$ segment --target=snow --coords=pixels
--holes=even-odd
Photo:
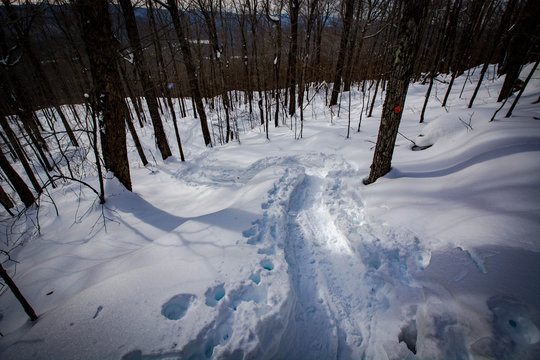
[[[444,358],[492,359],[505,358],[534,359],[540,357],[540,200],[540,139],[539,104],[533,104],[540,92],[538,81],[531,82],[510,119],[501,111],[493,123],[488,121],[499,105],[496,100],[503,79],[486,80],[472,109],[466,109],[477,79],[475,74],[459,99],[465,76],[457,78],[446,110],[439,105],[447,85],[435,82],[424,125],[418,123],[427,85],[413,84],[409,90],[391,173],[366,187],[361,180],[368,175],[381,114],[382,98],[378,95],[373,118],[363,117],[361,133],[353,131],[347,140],[348,96],[344,96],[340,116],[325,107],[323,91],[305,108],[304,138],[295,141],[294,126],[270,127],[269,142],[261,128],[250,129],[246,119],[240,141],[205,149],[196,118],[182,118],[179,124],[187,161],[160,160],[148,124],[139,133],[151,165],[141,166],[133,145],[129,144],[133,193],[126,191],[109,173],[106,180],[107,202],[102,208],[91,190],[77,183],[64,183],[49,191],[59,212],[58,217],[50,200],[43,200],[39,212],[40,234],[33,232],[36,216],[35,209],[12,223],[2,211],[2,246],[11,250],[12,260],[3,263],[40,317],[31,323],[8,289],[0,297],[0,357],[4,359],[84,359],[260,358],[421,359]],[[353,130],[362,110],[361,92],[353,89],[351,108]],[[98,187],[93,170],[87,167],[85,181]],[[404,137],[431,148],[411,152],[412,143]],[[166,122],[168,139],[175,139],[171,121]],[[241,121],[246,109],[236,109]],[[87,157],[80,149],[75,156]],[[173,154],[179,154],[172,141]]]

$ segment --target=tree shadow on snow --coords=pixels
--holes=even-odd
[[[126,226],[136,233],[149,241],[153,241],[139,231],[135,225],[136,222],[123,220],[122,214],[130,214],[141,222],[150,225],[168,233],[190,220],[196,221],[224,229],[235,231],[242,232],[250,221],[256,218],[256,214],[241,209],[231,208],[223,209],[215,212],[194,217],[181,217],[170,213],[155,206],[137,194],[133,193],[123,193],[121,196],[111,197],[106,204],[109,210],[113,213],[112,218]]]
[[[447,168],[430,171],[403,171],[395,168],[385,177],[394,179],[399,178],[430,178],[446,176],[460,171],[474,165],[499,158],[504,156],[516,154],[524,152],[535,152],[540,151],[540,144],[534,144],[531,143],[527,144],[512,145],[490,151],[483,152],[474,156],[469,159],[460,162]]]

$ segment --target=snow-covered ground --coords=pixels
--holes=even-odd
[[[377,100],[373,118],[363,117],[360,133],[356,131],[362,106],[361,92],[353,90],[351,112],[353,131],[347,140],[348,94],[344,94],[340,114],[325,107],[322,93],[307,106],[303,139],[295,140],[293,127],[270,128],[270,142],[260,128],[244,132],[239,142],[205,149],[196,118],[179,120],[187,161],[160,161],[148,125],[140,134],[152,164],[142,168],[134,148],[130,146],[133,193],[126,191],[113,179],[106,180],[107,202],[102,208],[91,190],[74,181],[49,190],[54,203],[44,195],[39,212],[40,235],[28,236],[36,221],[35,209],[11,225],[2,211],[2,246],[9,248],[17,239],[24,244],[11,251],[12,260],[3,263],[40,317],[31,323],[8,289],[0,297],[0,359],[172,359],[177,358],[338,359],[535,359],[540,358],[540,125],[540,104],[532,104],[540,94],[540,74],[536,75],[510,119],[503,118],[510,101],[491,124],[502,79],[485,82],[472,109],[466,107],[476,83],[476,74],[458,98],[466,76],[457,79],[446,110],[439,104],[447,85],[436,81],[424,124],[418,123],[427,85],[415,84],[410,87],[391,172],[370,186],[361,184],[368,173],[381,114],[381,96]],[[412,151],[408,137],[419,145],[434,145],[424,151]],[[89,170],[85,181],[97,187],[95,175]],[[167,125],[170,140],[175,138],[170,121]]]

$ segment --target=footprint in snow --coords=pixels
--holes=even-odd
[[[257,286],[260,283],[261,279],[260,272],[257,272],[253,274],[250,278]]]
[[[207,290],[205,294],[206,300],[206,305],[211,307],[215,307],[218,303],[225,295],[226,293],[224,288],[224,284],[220,284],[216,286]]]
[[[274,269],[274,265],[272,261],[270,259],[266,258],[261,261],[260,264],[264,270],[272,271]]]
[[[540,341],[540,331],[530,318],[527,306],[512,298],[499,296],[494,296],[487,301],[488,307],[494,315],[495,327],[500,336],[507,336],[511,338],[514,343],[525,345],[533,344]]]
[[[174,296],[162,305],[161,314],[165,317],[170,320],[178,320],[182,318],[186,314],[187,310],[191,304],[196,298],[196,296],[192,294],[179,294]]]

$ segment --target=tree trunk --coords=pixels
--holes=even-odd
[[[357,39],[360,28],[360,21],[362,16],[363,8],[363,4],[364,3],[360,2],[357,8],[354,24],[353,31],[345,60],[344,67],[344,71],[346,75],[344,79],[344,83],[343,87],[345,92],[350,91],[352,80],[352,76],[355,66],[355,61],[358,58],[357,49],[361,50],[363,42],[363,35],[367,26],[368,19],[361,33],[360,39]],[[369,20],[369,14],[368,17]]]
[[[290,116],[294,115],[296,107],[296,101],[295,103],[296,93],[296,76],[297,64],[296,66],[297,58],[298,36],[298,24],[299,4],[299,0],[290,0],[289,3],[290,12],[291,30],[291,40],[289,56],[288,72],[289,74],[289,114]]]
[[[379,86],[381,79],[382,78],[378,77],[375,88],[373,97],[370,105],[369,112],[367,117],[371,117],[372,115],[373,110]]]
[[[39,195],[42,191],[41,186],[37,180],[30,165],[20,144],[15,134],[9,125],[7,119],[4,114],[0,113],[0,125],[4,131],[10,142],[19,160],[23,166],[28,177],[33,187]]]
[[[540,2],[537,0],[527,0],[522,10],[519,18],[512,32],[513,35],[506,53],[505,62],[501,68],[501,73],[507,73],[497,101],[500,102],[509,97],[512,93],[521,69],[521,65],[527,61],[527,56],[537,29],[536,25],[538,17],[540,13]]]
[[[35,199],[32,193],[26,184],[16,171],[13,168],[6,158],[0,148],[0,167],[11,183],[15,189],[20,198],[26,207],[30,207],[34,203]]]
[[[329,106],[336,105],[341,86],[341,80],[345,58],[347,50],[347,45],[349,40],[349,36],[354,10],[355,0],[346,0],[345,5],[345,13],[343,21],[343,29],[341,34],[340,47],[336,67],[331,97]]]
[[[426,93],[425,98],[424,104],[422,109],[419,123],[423,123],[424,121],[425,112],[426,110],[429,99],[432,89],[435,75],[434,74],[430,74],[429,79],[430,79],[428,89]]]
[[[198,3],[206,24],[212,50],[211,58],[217,62],[219,74],[218,83],[218,91],[221,95],[221,98],[225,113],[226,119],[226,131],[225,142],[229,142],[229,139],[232,139],[233,135],[230,124],[230,116],[229,112],[230,108],[230,102],[225,81],[225,74],[223,60],[223,55],[224,51],[222,46],[220,46],[217,32],[215,10],[211,1],[208,5],[209,9],[206,9],[203,3],[199,0]]]
[[[82,36],[88,55],[93,82],[92,100],[91,104],[98,119],[101,138],[102,151],[106,169],[111,171],[128,190],[132,190],[126,143],[125,118],[120,77],[117,70],[117,54],[116,41],[113,36],[108,10],[108,0],[76,0],[75,8],[79,15],[81,20]]]
[[[8,195],[0,185],[0,202],[8,213],[12,216],[14,216],[13,212],[11,212],[11,210],[14,206],[13,202],[11,200]]]
[[[132,137],[133,140],[140,159],[144,167],[145,166],[149,163],[145,155],[141,144],[137,133],[133,124],[133,119],[131,119],[129,115],[130,113],[127,102],[126,102],[124,107],[126,114],[125,118],[127,127],[129,132]]]
[[[528,75],[519,92],[515,99],[510,108],[505,116],[507,118],[511,116],[513,111],[519,100],[529,82],[536,70],[538,66],[540,60],[537,60],[535,64],[532,69]]]
[[[487,58],[482,67],[479,79],[476,86],[473,94],[468,105],[468,108],[471,108],[474,102],[481,85],[486,72],[491,62],[494,57],[497,46],[501,40],[503,36],[504,32],[506,32],[510,22],[511,16],[514,11],[517,0],[510,0],[506,5],[505,11],[502,16],[498,29],[491,45],[491,49],[489,54]]]
[[[274,123],[275,127],[279,127],[279,118],[280,84],[280,76],[282,45],[281,15],[279,16],[277,20],[272,18],[268,12],[269,10],[267,7],[267,12],[266,14],[267,18],[272,24],[273,29],[275,29],[276,37],[276,41],[274,45],[274,58],[273,62],[274,78],[274,98],[275,104]],[[279,9],[278,14],[281,14],[283,2],[281,0]]]
[[[429,0],[411,0],[404,3],[404,8],[399,27],[398,41],[386,94],[378,137],[370,173],[365,183],[369,184],[374,182],[380,177],[388,173],[391,169],[391,162],[396,139],[410,80],[422,33],[422,22]]]
[[[7,286],[8,286],[22,306],[24,310],[32,322],[39,319],[34,310],[22,294],[14,282],[4,268],[0,262],[0,276],[4,281]]]
[[[160,151],[163,160],[172,155],[170,148],[168,144],[162,121],[159,114],[157,96],[155,90],[155,85],[152,83],[142,49],[139,33],[138,31],[133,7],[130,0],[120,0],[120,4],[122,8],[126,28],[131,48],[133,53],[135,68],[138,73],[151,117],[157,146]]]
[[[455,79],[459,61],[455,58],[458,56],[464,56],[466,55],[455,51],[455,40],[460,10],[461,10],[462,0],[456,0],[454,4],[452,12],[450,15],[449,23],[448,40],[448,52],[446,56],[445,68],[443,72],[447,73],[452,68],[452,73],[451,80],[448,86],[442,103],[442,107],[445,107],[450,93]],[[471,36],[468,33],[467,36]]]
[[[204,141],[206,146],[212,145],[208,125],[198,81],[196,73],[196,69],[193,63],[191,50],[188,39],[186,37],[184,29],[180,20],[179,11],[175,0],[168,0],[167,5],[163,4],[161,5],[165,5],[171,15],[172,20],[180,45],[188,77],[192,95],[200,121]]]

